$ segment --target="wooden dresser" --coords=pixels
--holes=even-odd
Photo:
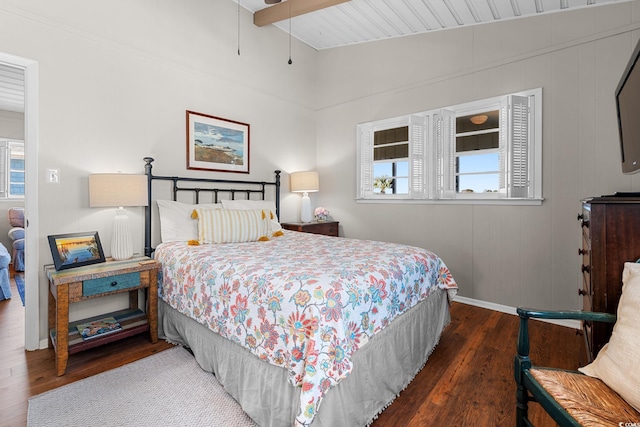
[[[582,230],[582,248],[578,250],[582,258],[583,285],[579,292],[583,297],[583,310],[612,313],[616,313],[622,286],[621,278],[625,262],[634,262],[640,258],[640,197],[614,197],[604,196],[584,200],[582,206],[582,212],[578,217]],[[610,338],[613,326],[609,324],[584,322],[583,326],[588,362],[592,361],[603,346]]]

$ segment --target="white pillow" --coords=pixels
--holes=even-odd
[[[195,207],[201,207],[211,209],[220,209],[223,207],[219,204],[200,204],[196,205],[167,200],[157,200],[157,204],[159,209],[161,238],[162,242],[198,240],[198,221],[190,217]]]
[[[640,264],[627,262],[624,267],[622,278],[623,286],[617,312],[617,320],[614,326],[612,335],[608,343],[602,348],[593,362],[579,370],[589,376],[601,379],[606,384],[637,410],[640,412]]]
[[[223,199],[221,201],[224,209],[247,210],[254,210],[259,209],[268,210],[272,212],[276,220],[278,220],[277,215],[275,203],[274,201],[264,200],[227,200]]]
[[[267,210],[271,212],[273,216],[269,224],[268,235],[271,236],[275,233],[282,230],[277,214],[276,209],[275,202],[267,200],[227,200],[221,200],[224,209],[249,210],[254,210],[258,209]]]
[[[198,239],[201,244],[220,243],[232,243],[251,242],[261,240],[269,240],[266,236],[268,228],[265,213],[267,211],[259,210],[209,209],[196,207],[195,210],[198,220]]]

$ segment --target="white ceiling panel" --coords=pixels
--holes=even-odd
[[[315,49],[319,50],[451,28],[535,15],[540,13],[561,12],[565,10],[596,6],[609,3],[629,1],[631,0],[351,0],[340,4],[291,18],[291,35]],[[232,0],[253,13],[268,7],[263,0]],[[272,24],[289,33],[289,18]]]

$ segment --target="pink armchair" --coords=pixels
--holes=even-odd
[[[24,271],[25,230],[24,229],[24,209],[15,207],[13,208],[9,208],[7,212],[9,222],[12,228],[9,230],[8,235],[13,241],[12,255],[14,270],[17,271]]]

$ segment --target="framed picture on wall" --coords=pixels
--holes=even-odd
[[[105,258],[98,234],[97,232],[81,232],[75,233],[52,235],[48,236],[48,239],[56,271],[77,267],[105,262]]]
[[[247,173],[249,173],[250,124],[248,124],[186,110],[187,134],[186,148],[187,154],[187,169]]]

